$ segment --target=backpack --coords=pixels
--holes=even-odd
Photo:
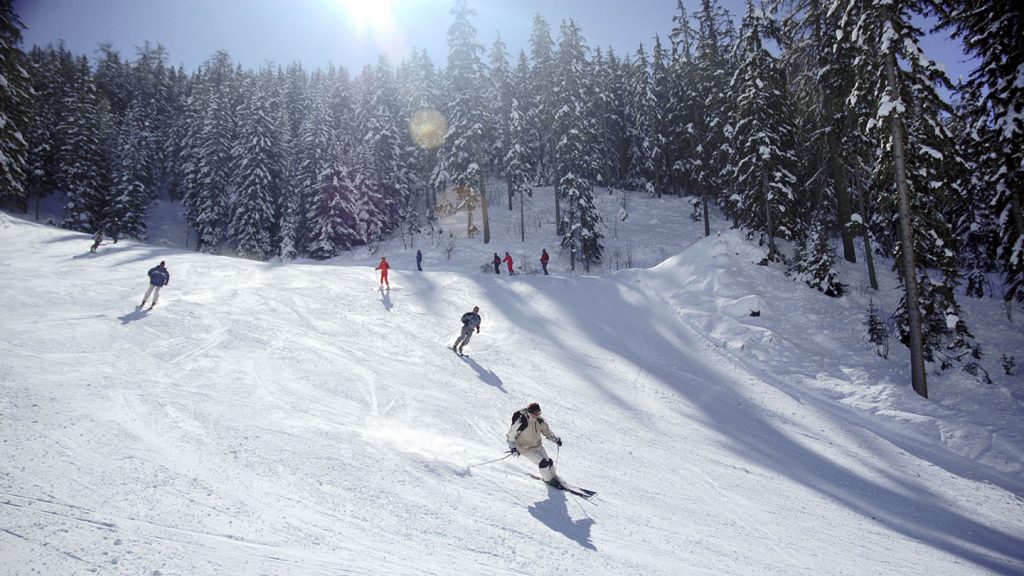
[[[512,414],[512,424],[515,424],[517,419],[522,419],[517,430],[517,433],[521,432],[527,428],[528,424],[528,418],[524,415],[522,410],[518,410]]]
[[[462,315],[461,320],[462,324],[467,324],[472,316],[473,312],[467,312]]]

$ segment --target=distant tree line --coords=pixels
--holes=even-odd
[[[59,192],[69,229],[91,232],[118,218],[122,234],[144,239],[146,209],[155,197],[182,200],[195,249],[210,252],[228,246],[245,258],[325,258],[433,223],[438,214],[479,206],[483,216],[483,242],[489,242],[489,202],[501,196],[485,184],[504,180],[510,210],[537,186],[555,187],[553,213],[572,264],[602,261],[604,228],[593,200],[597,186],[692,198],[689,209],[710,235],[709,210],[714,205],[800,280],[832,297],[844,294],[836,272],[838,257],[855,264],[859,240],[871,282],[876,287],[873,254],[894,258],[906,290],[897,318],[901,339],[926,360],[947,363],[980,356],[958,307],[958,286],[976,298],[994,290],[988,278],[1000,273],[1005,299],[1024,303],[1024,89],[1023,6],[1017,0],[994,0],[979,7],[967,0],[770,0],[759,10],[751,2],[739,24],[714,0],[695,0],[693,13],[680,0],[670,36],[626,54],[589,47],[575,21],[562,21],[555,43],[549,23],[535,15],[528,49],[512,57],[499,36],[486,52],[477,39],[468,0],[454,0],[446,67],[437,67],[424,52],[414,52],[396,66],[383,58],[353,75],[343,68],[307,71],[299,64],[245,71],[220,51],[193,72],[171,67],[163,47],[144,44],[130,60],[103,45],[94,63],[60,45],[21,51],[20,24],[9,0],[0,0],[0,179],[4,204],[27,210],[32,200]],[[956,87],[921,50],[920,18],[933,18],[959,39],[979,67]]]

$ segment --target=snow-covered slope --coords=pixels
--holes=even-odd
[[[502,246],[461,239],[449,260],[440,240],[424,245],[426,272],[408,271],[412,251],[392,248],[392,291],[376,293],[372,267],[379,255],[355,254],[327,263],[259,263],[122,240],[89,255],[87,237],[0,215],[0,562],[2,574],[591,574],[898,574],[943,575],[1024,573],[1024,433],[1019,382],[993,373],[995,384],[981,385],[962,374],[933,378],[933,401],[919,400],[908,387],[902,349],[885,361],[872,355],[861,325],[867,296],[850,269],[851,297],[835,301],[803,288],[772,268],[752,265],[762,254],[733,233],[676,235],[677,247],[655,241],[655,234],[630,236],[641,259],[659,250],[676,254],[655,267],[585,277],[569,274],[555,252],[552,275],[482,275],[478,269],[491,253],[513,247],[533,259],[543,244],[515,245],[512,227],[495,226]],[[529,478],[526,459],[502,458],[510,413],[536,400],[565,446],[547,445],[562,477],[600,493],[586,503]],[[969,303],[988,355],[1024,354],[1019,324],[998,319],[996,303]],[[153,312],[136,310],[147,283],[145,271],[165,259],[173,277]],[[457,335],[459,314],[479,305],[484,321],[462,360],[447,349]],[[641,230],[665,211],[637,209],[629,224]]]

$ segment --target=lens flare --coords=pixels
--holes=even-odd
[[[409,130],[413,141],[422,148],[430,150],[438,147],[443,143],[447,128],[446,118],[439,112],[432,108],[425,108],[414,113],[409,123]]]

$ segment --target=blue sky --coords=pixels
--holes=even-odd
[[[153,0],[14,0],[15,9],[28,29],[23,32],[25,48],[64,40],[69,49],[78,54],[94,54],[100,42],[109,42],[126,58],[134,57],[135,47],[146,41],[166,47],[172,65],[182,64],[190,71],[221,49],[226,49],[234,61],[252,69],[270,61],[280,65],[300,61],[306,69],[325,68],[330,64],[346,66],[353,74],[385,52],[396,64],[413,49],[426,49],[436,64],[443,65],[447,54],[446,42],[453,0],[180,0],[161,2]],[[534,14],[541,14],[547,20],[556,39],[561,20],[575,18],[590,46],[612,47],[619,55],[635,51],[641,41],[649,48],[656,33],[666,39],[677,9],[675,0],[471,0],[470,5],[479,13],[474,20],[480,43],[489,48],[499,32],[514,59],[520,49],[527,49]],[[930,56],[942,62],[953,77],[965,71],[958,46],[938,38],[925,44]],[[737,24],[744,11],[745,0],[720,0],[734,14]],[[691,12],[699,6],[697,0],[683,1]]]

